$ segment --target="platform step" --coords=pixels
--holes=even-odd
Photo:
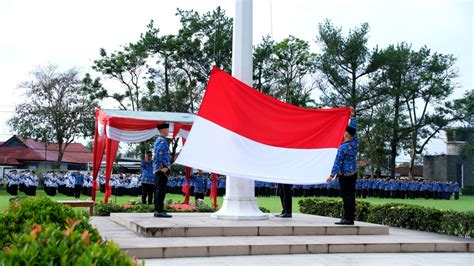
[[[199,237],[222,236],[288,236],[311,235],[389,235],[389,227],[380,225],[360,222],[356,222],[354,226],[339,226],[334,224],[337,219],[312,215],[300,214],[294,214],[292,218],[275,218],[273,214],[269,220],[259,221],[242,221],[220,220],[213,218],[207,213],[175,213],[171,219],[155,218],[152,214],[146,213],[112,213],[110,219],[115,222],[144,237]]]
[[[91,222],[99,231],[103,238],[108,241],[113,241],[120,245],[121,249],[125,251],[131,256],[135,256],[139,258],[165,258],[188,257],[219,256],[256,255],[291,254],[338,253],[373,253],[382,252],[386,253],[407,252],[474,252],[474,239],[462,238],[438,234],[391,228],[389,235],[295,235],[273,236],[235,236],[181,237],[146,237],[138,234],[119,224],[112,221],[112,217],[92,217]]]

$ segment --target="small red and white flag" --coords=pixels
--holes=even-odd
[[[181,151],[176,163],[199,169],[231,176],[270,182],[297,184],[312,184],[324,182],[329,175],[350,116],[350,108],[316,109],[305,109],[281,102],[246,85],[218,68],[214,67],[209,80],[204,98],[185,145]]]

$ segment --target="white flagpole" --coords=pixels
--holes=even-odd
[[[236,5],[233,30],[232,70],[232,75],[248,85],[252,86],[253,65],[252,40],[253,28],[252,24],[253,10],[253,5],[252,0],[236,0]],[[258,206],[255,195],[254,180],[240,178],[227,176],[226,181],[226,194],[224,198],[223,204],[219,211],[210,216],[218,219],[237,220],[264,220],[269,219],[269,216],[261,212]],[[246,167],[244,164],[242,167]]]

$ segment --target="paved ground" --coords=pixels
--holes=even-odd
[[[347,253],[345,254],[313,254],[291,255],[272,255],[250,256],[235,256],[221,257],[185,258],[155,259],[145,260],[145,266],[160,265],[219,265],[254,265],[258,266],[267,265],[329,265],[361,265],[365,266],[376,265],[394,265],[398,266],[407,265],[428,265],[426,266],[439,265],[447,266],[454,265],[463,265],[470,266],[474,265],[474,253],[379,253]]]

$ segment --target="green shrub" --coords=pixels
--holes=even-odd
[[[458,212],[447,210],[443,210],[407,204],[399,204],[391,203],[380,205],[372,205],[367,202],[356,202],[356,220],[415,230],[440,233],[464,237],[474,237],[474,212]],[[333,217],[342,217],[342,200],[326,200],[314,198],[308,198],[299,201],[300,209],[301,213]]]
[[[103,202],[96,202],[94,206],[94,215],[97,216],[108,216],[111,214],[109,213],[121,212],[125,212],[125,208],[120,205],[115,204],[111,203],[106,204]]]
[[[39,224],[43,225],[48,224],[54,225],[60,229],[64,229],[67,225],[67,220],[71,219],[80,221],[76,228],[80,232],[87,230],[92,234],[91,237],[92,241],[96,241],[101,239],[97,230],[88,223],[88,217],[76,212],[71,208],[62,204],[57,203],[45,196],[39,196],[41,197],[20,198],[10,201],[10,205],[3,215],[0,215],[0,224],[3,224],[0,228],[0,247],[3,247],[11,243],[13,235],[24,232],[33,226],[33,224]]]
[[[134,261],[123,252],[121,252],[118,246],[112,242],[106,243],[101,243],[101,241],[93,241],[91,233],[86,230],[82,232],[75,229],[76,225],[79,221],[69,220],[69,224],[64,231],[52,224],[43,227],[40,225],[35,224],[32,231],[17,234],[14,238],[15,245],[8,247],[4,247],[3,252],[0,252],[0,261],[2,261],[2,265],[102,265],[138,265]]]
[[[264,213],[270,213],[270,210],[264,207],[259,207],[260,211],[262,211]]]
[[[307,198],[299,201],[300,211],[303,213],[312,214],[321,216],[336,217],[341,217],[343,209],[341,200],[325,200],[314,198]],[[356,201],[356,220],[362,221],[366,220],[369,213],[370,204],[366,202],[362,202]]]
[[[197,201],[196,203],[196,207],[195,211],[198,212],[205,212],[209,213],[210,212],[214,212],[215,210],[209,205],[204,201]]]

